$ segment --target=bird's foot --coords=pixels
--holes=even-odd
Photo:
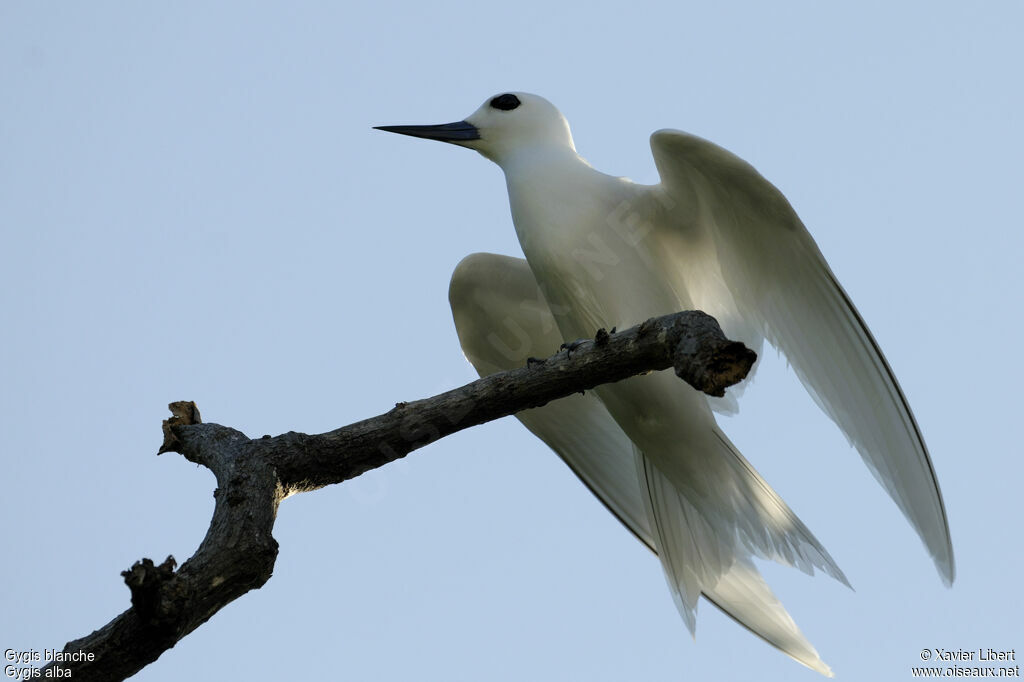
[[[567,356],[571,357],[572,352],[585,343],[589,341],[588,339],[579,339],[574,341],[566,343],[561,344],[559,350],[567,350]]]
[[[546,363],[546,358],[537,358],[532,356],[527,358],[527,362],[526,366],[531,367],[539,365],[542,365]]]

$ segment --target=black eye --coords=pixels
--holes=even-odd
[[[507,93],[493,98],[490,103],[490,107],[507,111],[517,108],[521,103],[518,97],[513,94]]]

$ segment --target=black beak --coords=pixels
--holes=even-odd
[[[480,139],[479,130],[473,125],[465,121],[434,125],[379,126],[374,128],[378,130],[427,139],[456,143]]]

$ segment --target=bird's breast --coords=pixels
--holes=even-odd
[[[592,336],[599,327],[629,326],[654,315],[677,310],[677,298],[659,272],[656,247],[647,217],[640,210],[642,203],[637,185],[591,171],[587,173],[574,173],[558,176],[534,174],[508,180],[512,216],[524,254],[566,337]]]

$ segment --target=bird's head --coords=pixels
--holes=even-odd
[[[378,126],[379,130],[446,142],[476,150],[487,158],[501,165],[525,150],[575,151],[568,123],[556,107],[542,97],[522,92],[508,92],[491,97],[466,119],[457,122],[435,125]]]

